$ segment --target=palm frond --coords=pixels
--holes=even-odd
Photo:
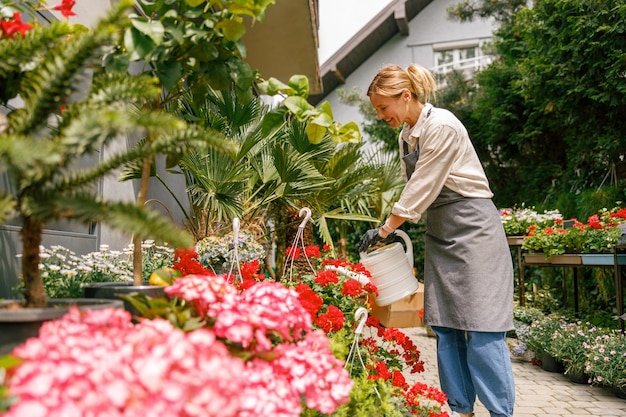
[[[15,206],[16,206],[16,202],[12,195],[5,193],[0,192],[0,224],[4,223],[11,217],[14,212]]]
[[[74,194],[66,194],[60,197],[56,194],[42,195],[40,199],[28,201],[30,214],[33,218],[48,219],[52,213],[55,217],[75,220],[81,222],[103,222],[117,230],[165,241],[177,247],[189,247],[194,243],[189,234],[179,228],[169,220],[156,211],[146,207],[141,207],[134,203],[103,201],[89,193],[76,193]]]

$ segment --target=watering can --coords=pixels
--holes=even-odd
[[[379,294],[376,298],[375,301],[378,306],[386,306],[398,301],[416,292],[419,287],[419,283],[413,273],[413,247],[409,236],[403,231],[398,229],[395,233],[404,241],[406,247],[406,251],[401,243],[394,242],[368,253],[364,252],[360,253],[361,262],[371,274],[371,282],[377,286]]]

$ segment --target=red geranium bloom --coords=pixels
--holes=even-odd
[[[171,267],[181,272],[182,276],[191,275],[213,275],[212,271],[204,268],[197,260],[198,256],[194,248],[176,248],[174,255],[174,259],[178,261]]]
[[[363,294],[363,287],[357,280],[349,279],[344,282],[341,290],[341,294],[355,297]]]
[[[76,15],[72,10],[75,4],[75,0],[62,0],[61,4],[59,4],[53,7],[54,10],[60,11],[62,15],[66,18]]]
[[[22,21],[21,16],[19,12],[15,12],[13,15],[13,20],[4,20],[0,21],[0,28],[6,37],[14,38],[15,34],[19,32],[23,37],[25,36],[27,31],[33,28],[33,26],[29,24]]]
[[[305,253],[308,257],[317,258],[321,257],[321,253],[318,245],[312,245],[304,248]]]
[[[329,305],[326,313],[319,315],[314,321],[315,324],[321,328],[324,332],[328,333],[335,332],[340,330],[344,327],[344,323],[345,319],[343,312],[337,307],[333,305]]]
[[[289,258],[298,259],[300,256],[301,251],[299,247],[294,246],[286,249],[286,257]]]
[[[321,296],[314,291],[306,284],[300,283],[294,288],[299,294],[298,298],[303,308],[308,311],[312,318],[315,318],[323,304],[323,300]]]
[[[339,281],[338,275],[335,271],[327,270],[322,270],[317,273],[314,282],[323,286],[326,286],[330,284],[337,284]]]

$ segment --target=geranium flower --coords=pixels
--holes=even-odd
[[[337,284],[339,281],[339,277],[335,271],[327,270],[320,270],[316,275],[314,281],[318,284],[325,286],[332,284]]]
[[[329,305],[327,309],[326,313],[320,314],[316,319],[315,317],[314,323],[327,333],[336,332],[340,330],[344,327],[344,322],[345,318],[344,314],[340,309],[333,305]]]
[[[364,289],[362,285],[357,281],[351,280],[344,281],[341,289],[341,293],[345,295],[353,296],[354,297],[359,296],[364,293]]]
[[[32,30],[33,26],[27,23],[22,21],[20,12],[13,12],[13,20],[0,20],[0,28],[3,33],[3,37],[15,38],[14,37],[16,33],[20,33],[22,37],[25,37],[27,31]]]
[[[72,10],[75,4],[75,0],[63,0],[60,4],[53,6],[53,9],[61,12],[61,13],[65,18],[69,19],[70,15],[71,16],[77,15]]]

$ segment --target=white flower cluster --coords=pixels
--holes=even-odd
[[[97,282],[133,282],[133,243],[121,251],[115,250],[110,250],[108,245],[102,244],[99,251],[79,255],[65,247],[56,244],[48,248],[40,246],[40,262],[39,267],[48,296],[54,298],[81,297],[81,284]],[[142,243],[142,258],[144,279],[148,279],[151,272],[159,268],[172,266],[174,250],[166,245],[157,245],[151,240],[147,240]]]
[[[238,235],[237,246],[237,259],[235,259],[235,252],[234,235],[232,231],[222,237],[214,236],[209,236],[202,239],[196,243],[195,249],[198,255],[198,259],[203,265],[213,268],[229,268],[231,264],[235,261],[239,263],[245,263],[257,260],[262,261],[265,257],[265,249],[262,244],[258,243],[252,234],[240,231]]]
[[[562,219],[562,214],[557,210],[545,210],[541,213],[536,211],[534,207],[523,207],[519,208],[505,208],[500,210],[500,217],[504,228],[507,235],[522,235],[526,233],[529,226],[534,225],[541,227],[552,225],[556,219]]]

